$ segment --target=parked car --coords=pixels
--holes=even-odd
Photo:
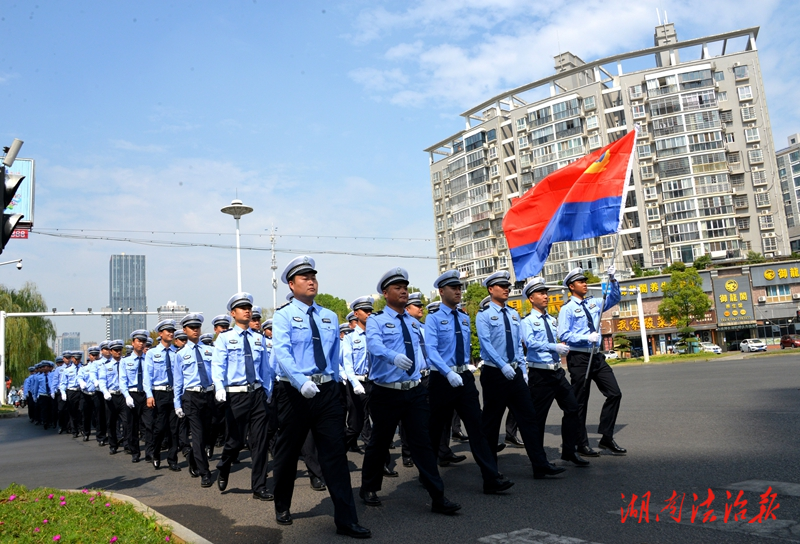
[[[604,351],[603,354],[604,355],[606,359],[618,359],[620,358],[618,353],[614,350],[607,350],[609,351]]]
[[[751,352],[766,351],[767,349],[766,344],[759,339],[744,339],[740,344],[740,348],[741,352]]]
[[[685,354],[689,352],[689,346],[686,342],[682,341],[678,341],[680,342],[675,343],[673,347],[673,353],[678,354]]]
[[[722,352],[721,347],[713,343],[709,342],[700,342],[700,347],[702,352],[709,352],[717,354],[721,354]]]
[[[790,335],[785,335],[781,337],[780,344],[782,349],[788,348],[800,347],[800,335],[796,334]]]

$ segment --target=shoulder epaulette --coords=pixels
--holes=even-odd
[[[480,309],[479,308],[478,313],[480,313],[486,310],[489,307],[485,307]]]
[[[277,312],[286,307],[289,306],[290,302],[287,302],[282,305],[283,306],[278,307],[275,311]]]
[[[463,308],[459,308],[458,311],[466,315],[468,315],[468,314]]]
[[[385,312],[383,310],[379,310],[381,311],[374,312],[370,315],[374,316],[381,315]]]

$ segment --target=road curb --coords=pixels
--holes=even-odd
[[[189,544],[213,544],[212,542],[202,537],[188,528],[165,516],[136,499],[127,495],[108,491],[103,491],[104,495],[116,500],[129,503],[139,512],[147,516],[154,517],[157,524],[164,526],[169,526],[176,540],[182,542]],[[81,490],[64,490],[72,493],[76,492],[80,493]]]
[[[0,412],[0,419],[9,418],[15,418],[19,416],[19,411],[17,410],[13,410],[15,411],[4,411]]]

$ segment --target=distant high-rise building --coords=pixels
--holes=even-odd
[[[122,255],[112,255],[110,261],[110,279],[109,283],[110,293],[110,308],[117,312],[120,308],[124,311],[146,311],[146,268],[144,255]],[[127,339],[133,330],[147,328],[145,315],[113,315],[111,319],[110,333],[111,339]]]
[[[189,313],[189,308],[183,305],[178,305],[177,301],[168,301],[166,304],[157,308],[159,322],[166,319],[172,319],[178,322]]]
[[[800,253],[800,134],[793,134],[787,138],[789,146],[776,152],[778,171],[783,204],[789,236],[790,248],[792,252]]]
[[[64,351],[80,351],[81,349],[80,332],[66,332],[56,338],[55,345],[55,350],[56,355],[60,355]]]

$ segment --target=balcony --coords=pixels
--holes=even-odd
[[[540,165],[552,162],[558,160],[558,157],[556,153],[551,153],[549,154],[540,156],[534,158],[534,164]]]
[[[584,154],[585,150],[584,146],[576,146],[578,147],[573,147],[565,150],[559,151],[558,156],[559,159],[564,159],[576,156],[580,156]]]

